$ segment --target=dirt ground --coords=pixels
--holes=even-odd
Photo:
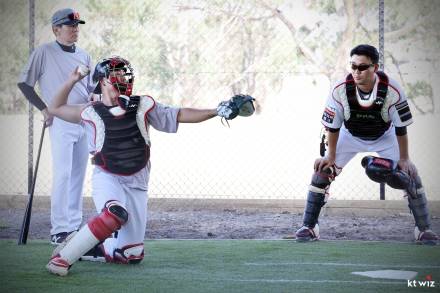
[[[148,223],[146,231],[146,239],[280,239],[294,232],[302,222],[302,214],[285,211],[278,212],[232,209],[223,209],[215,210],[211,209],[169,208],[157,207],[149,210]],[[389,216],[362,217],[325,215],[321,217],[320,224],[321,238],[331,240],[339,239],[348,240],[375,240],[413,242],[413,234],[414,220],[410,214],[403,213]],[[25,210],[14,208],[0,208],[0,239],[18,239],[23,216]],[[50,211],[45,208],[33,208],[31,224],[29,235],[29,239],[49,239],[50,219]],[[440,232],[440,217],[432,217],[432,229],[438,233]],[[95,210],[89,207],[84,210],[84,222],[96,214]]]

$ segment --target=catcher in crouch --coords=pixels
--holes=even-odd
[[[328,149],[325,157],[317,159],[314,166],[315,171],[309,188],[302,226],[296,233],[297,241],[307,241],[319,239],[319,232],[318,219],[321,209],[326,203],[331,182],[339,175],[345,165],[359,152],[375,152],[382,158],[368,156],[361,161],[369,178],[375,181],[386,183],[394,188],[405,190],[409,208],[415,218],[415,228],[414,233],[416,242],[422,244],[434,244],[438,243],[438,237],[430,228],[430,218],[426,196],[415,166],[410,160],[408,150],[408,140],[406,127],[412,123],[412,117],[406,96],[398,84],[384,73],[378,70],[379,53],[375,47],[368,45],[359,45],[352,49],[350,55],[351,73],[343,80],[337,83],[330,92],[325,110],[322,117],[322,123],[328,130]]]
[[[249,116],[254,112],[253,98],[245,95],[237,95],[227,101],[221,102],[218,107],[213,109],[175,108],[157,103],[151,96],[132,96],[134,76],[130,63],[121,57],[115,56],[101,61],[96,65],[92,80],[99,83],[94,93],[101,94],[101,101],[87,104],[75,105],[66,104],[68,95],[77,82],[89,73],[88,68],[82,67],[77,68],[61,88],[49,109],[50,113],[66,121],[74,123],[84,123],[87,131],[89,150],[93,156],[92,162],[95,166],[92,179],[92,196],[99,215],[92,219],[76,233],[72,233],[64,242],[55,249],[49,262],[46,267],[51,273],[63,276],[67,275],[70,267],[79,259],[129,264],[135,264],[141,262],[144,256],[144,248],[143,244],[147,218],[147,195],[150,166],[149,162],[150,150],[149,125],[153,126],[156,130],[172,133],[177,131],[179,123],[197,123],[218,116],[228,120],[234,118],[238,115]]]

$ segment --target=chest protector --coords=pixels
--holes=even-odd
[[[382,117],[381,112],[388,90],[388,78],[382,71],[376,72],[379,77],[379,82],[378,84],[376,98],[372,105],[368,107],[361,106],[357,100],[356,87],[355,83],[351,74],[346,77],[346,94],[350,111],[350,118],[344,121],[344,125],[351,134],[364,140],[375,140],[380,137],[389,129],[391,122],[385,122]]]
[[[148,137],[146,138],[142,135],[148,132],[145,122],[141,126],[137,120],[137,116],[145,117],[147,110],[142,110],[146,113],[139,113],[139,97],[131,97],[131,99],[136,101],[123,115],[115,116],[109,111],[110,108],[101,103],[93,104],[93,108],[102,120],[104,124],[104,130],[105,134],[103,144],[101,150],[95,153],[92,159],[92,163],[99,166],[113,174],[124,175],[131,175],[139,171],[145,167],[150,157],[150,149]],[[146,128],[141,131],[140,127]]]

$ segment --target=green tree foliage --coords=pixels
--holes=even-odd
[[[16,111],[25,108],[26,102],[19,93],[16,86],[16,82],[22,68],[23,62],[28,56],[28,24],[27,19],[28,17],[26,8],[27,4],[27,0],[21,0],[17,1],[0,1],[0,36],[1,40],[0,53],[0,58],[2,66],[2,70],[0,70],[0,95],[1,99],[0,108],[0,112],[6,114],[12,113]],[[16,9],[19,7],[24,7],[24,9]],[[17,21],[19,19],[24,21]]]
[[[135,93],[150,94],[159,98],[161,102],[177,105],[209,105],[237,92],[244,92],[255,95],[263,105],[269,93],[276,93],[281,89],[286,76],[298,75],[325,76],[333,82],[346,74],[349,51],[354,45],[361,43],[378,44],[378,1],[334,0],[330,1],[314,0],[305,1],[257,0],[166,1],[144,0],[118,1],[114,0],[62,1],[55,5],[53,1],[36,0],[36,45],[52,39],[49,19],[54,10],[73,5],[87,22],[81,29],[80,46],[89,51],[95,61],[113,55],[120,55],[130,60],[135,68]],[[434,0],[418,1],[403,0],[385,1],[385,70],[400,80],[419,113],[434,112],[434,91],[431,85],[439,62],[439,8]],[[10,60],[7,66],[12,68],[2,72],[0,83],[2,90],[0,111],[4,113],[25,111],[26,102],[16,88],[16,78],[26,62],[28,51],[28,16],[27,0],[0,2],[2,27],[0,31],[3,43],[1,54],[2,60]]]

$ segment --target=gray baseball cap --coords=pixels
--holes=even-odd
[[[53,15],[52,18],[52,25],[68,25],[81,24],[85,24],[85,21],[81,20],[80,17],[79,13],[70,8],[67,8],[56,11]]]

